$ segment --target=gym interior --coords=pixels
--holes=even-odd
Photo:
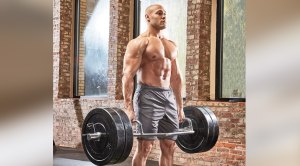
[[[233,1],[209,0],[152,0],[147,1],[137,0],[54,0],[53,19],[53,106],[54,111],[53,120],[53,140],[56,150],[68,149],[83,154],[82,135],[82,128],[85,117],[93,109],[106,107],[124,109],[122,90],[122,76],[123,58],[128,42],[139,35],[145,26],[143,14],[144,7],[152,3],[159,3],[165,6],[170,23],[166,29],[166,34],[177,43],[179,50],[180,67],[184,82],[183,95],[184,106],[196,106],[209,108],[217,118],[219,129],[218,139],[214,147],[205,152],[197,153],[187,153],[176,147],[174,158],[174,165],[245,165],[246,152],[245,131],[245,107],[246,103],[245,84],[245,45],[244,0],[235,5]],[[148,158],[149,162],[158,163],[160,149],[157,140]],[[127,160],[132,157],[136,147],[136,139],[134,138],[132,149]]]

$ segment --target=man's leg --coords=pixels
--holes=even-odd
[[[172,166],[173,164],[173,157],[175,149],[175,141],[166,139],[164,139],[160,140],[161,155],[160,158],[159,165],[162,166]]]
[[[138,144],[137,148],[133,157],[132,164],[132,166],[146,166],[146,161],[148,156],[151,151],[154,141],[155,140],[144,140],[138,139]]]

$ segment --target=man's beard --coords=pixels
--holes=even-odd
[[[160,26],[160,30],[162,30],[166,28],[166,25],[162,25],[164,26]]]
[[[155,29],[162,30],[166,28],[166,24],[162,25],[164,24],[152,24],[152,25]]]

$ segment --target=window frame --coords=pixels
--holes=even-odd
[[[215,90],[216,94],[215,99],[221,101],[243,102],[247,101],[246,100],[246,98],[226,98],[222,97],[222,93],[223,67],[223,26],[224,18],[223,20],[224,14],[223,16],[224,6],[224,0],[217,0],[217,8],[216,21],[217,19],[216,26],[216,85]]]
[[[80,0],[75,0],[75,12],[74,17],[75,15],[74,24],[74,55],[73,76],[73,96],[74,98],[78,98],[80,97],[78,94],[78,84],[79,78],[78,80],[79,64],[79,38],[80,30],[79,26],[80,22]]]
[[[79,47],[80,41],[80,1],[82,0],[75,0],[74,26],[74,33],[73,31],[74,39],[74,44],[73,42],[74,49],[74,53],[73,58],[74,56],[73,62],[74,66],[73,64],[73,98],[107,98],[109,94],[109,92],[106,93],[108,94],[100,95],[86,96],[85,94],[83,95],[78,95],[79,77],[78,72],[79,74],[79,51],[80,45]]]

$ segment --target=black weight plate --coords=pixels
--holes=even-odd
[[[210,146],[211,139],[212,141],[215,134],[214,133],[214,124],[213,120],[210,115],[206,110],[205,107],[194,107],[197,108],[199,110],[201,110],[205,115],[206,119],[208,123],[209,124],[207,129],[209,130],[207,130],[208,134],[208,138],[206,144],[204,144],[203,149],[202,148],[201,152],[204,152],[212,148]]]
[[[210,116],[213,122],[213,127],[211,133],[212,131],[213,135],[212,139],[209,140],[209,143],[206,149],[206,151],[207,151],[214,147],[218,139],[219,133],[219,126],[218,121],[214,113],[207,107],[203,107],[207,112]]]
[[[206,121],[208,122],[208,127],[205,132],[207,132],[208,133],[207,138],[207,139],[206,143],[203,143],[203,147],[200,152],[204,152],[212,148],[210,146],[211,140],[213,140],[214,134],[214,123],[210,115],[206,110],[205,107],[194,107],[194,110],[197,111],[197,110],[203,112],[201,113],[205,114]],[[196,129],[197,131],[197,128]]]
[[[133,143],[133,132],[131,123],[126,113],[122,110],[118,108],[113,108],[120,116],[122,120],[124,126],[125,132],[125,141],[123,153],[120,158],[119,157],[118,163],[120,163],[127,159],[132,149]]]
[[[119,134],[120,145],[117,149],[113,159],[110,162],[110,164],[115,164],[120,162],[119,160],[120,158],[123,154],[124,149],[124,145],[126,145],[126,129],[125,131],[124,126],[122,118],[120,114],[113,108],[104,108],[109,111],[110,111],[111,114],[118,117],[117,120],[118,118],[118,124],[121,126],[118,128],[120,135]]]
[[[82,130],[82,134],[85,134],[98,132],[107,133],[107,136],[101,136],[101,138],[97,140],[87,140],[87,136],[82,136],[82,144],[86,155],[91,162],[97,165],[112,164],[116,162],[116,157],[120,152],[117,151],[124,145],[122,143],[124,140],[125,131],[121,120],[119,116],[113,111],[103,108],[96,108],[88,113],[83,123]]]
[[[182,150],[185,152],[189,153],[193,153],[204,152],[209,142],[209,139],[212,139],[213,135],[211,132],[213,125],[213,124],[212,120],[208,114],[203,108],[199,108],[191,106],[189,106],[184,108],[185,115],[186,117],[191,119],[193,127],[193,128],[195,132],[194,134],[183,135],[179,135],[176,141],[177,146]],[[181,125],[187,125],[185,124],[181,124],[180,128],[185,127]]]

